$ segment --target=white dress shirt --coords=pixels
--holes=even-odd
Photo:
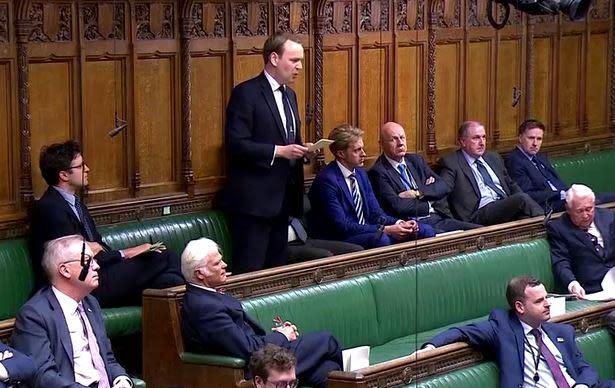
[[[604,248],[604,241],[602,235],[597,227],[596,228],[595,222],[592,222],[589,227],[587,232],[592,235],[596,237],[597,239],[598,244]]]
[[[283,127],[286,132],[286,116],[284,110],[282,97],[282,93],[279,89],[281,85],[265,70],[264,71],[265,76],[271,86],[274,97],[283,126]],[[291,115],[293,118],[294,124],[294,128],[297,128],[296,121],[293,111],[291,107]],[[272,159],[271,164],[273,164],[275,157],[276,153],[277,145],[275,145]],[[290,100],[289,103],[290,106]]]
[[[482,157],[476,158],[472,157],[462,150],[462,153],[471,169],[477,183],[481,196],[479,204],[479,209],[486,205],[499,199],[499,195],[492,189],[485,184],[483,178],[478,169],[476,164],[476,160],[482,162],[494,183],[502,192],[505,192],[498,177],[488,164]]]

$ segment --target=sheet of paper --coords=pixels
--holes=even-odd
[[[595,301],[609,301],[615,299],[615,295],[610,291],[606,291],[604,290],[602,291],[590,294],[586,294],[585,298],[586,300]]]
[[[565,297],[551,297],[547,298],[550,304],[550,312],[551,318],[552,318],[565,314],[566,312]]]
[[[602,291],[595,293],[586,295],[585,299],[595,301],[607,301],[615,299],[615,267],[609,270],[605,275],[601,283]]]
[[[362,346],[348,349],[342,351],[343,365],[343,370],[348,372],[363,368],[369,366],[369,362],[370,346]]]
[[[308,149],[309,152],[313,152],[317,150],[321,149],[333,143],[334,141],[329,139],[323,138],[311,145]]]

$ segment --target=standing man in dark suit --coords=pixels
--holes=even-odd
[[[584,298],[586,292],[591,293],[597,292],[602,290],[601,282],[608,271],[615,266],[615,213],[612,209],[595,208],[595,195],[588,186],[573,184],[566,194],[566,213],[547,224],[547,235],[550,246],[553,272],[557,280],[572,293],[580,298]]]
[[[32,378],[35,374],[36,368],[31,358],[7,346],[0,342],[0,388],[6,388],[7,386],[18,385],[21,383],[29,383]]]
[[[488,320],[465,326],[452,328],[434,337],[423,348],[428,350],[456,342],[466,342],[492,356],[500,369],[500,388],[536,387],[579,388],[600,387],[604,388],[615,386],[612,381],[600,382],[597,373],[584,359],[575,342],[574,328],[566,324],[549,323],[550,315],[550,306],[545,288],[538,279],[530,277],[521,276],[513,278],[509,283],[505,293],[511,310],[494,309],[491,313]]]
[[[299,336],[295,325],[290,322],[280,322],[270,330],[266,330],[245,313],[240,301],[217,290],[225,284],[227,278],[226,267],[216,243],[206,238],[202,238],[188,243],[182,255],[182,271],[188,282],[183,300],[182,313],[182,331],[189,347],[196,350],[217,353],[241,358],[248,361],[253,353],[268,344],[274,344],[289,350],[294,354],[297,360],[296,373],[302,385],[326,387],[328,372],[342,369],[341,348],[337,340],[328,332],[307,333]]]
[[[462,124],[458,131],[458,138],[461,148],[443,158],[441,175],[452,190],[449,196],[449,204],[455,217],[464,221],[485,225],[492,225],[529,217],[544,215],[542,208],[520,189],[518,185],[510,178],[505,168],[502,158],[496,152],[486,152],[486,134],[484,126],[480,123],[475,121],[467,121]]]
[[[565,192],[569,187],[560,178],[548,159],[544,154],[539,153],[544,136],[545,126],[539,121],[531,119],[523,122],[519,127],[518,145],[510,154],[506,162],[507,169],[512,179],[516,181],[523,191],[531,197],[546,210],[551,209],[557,212],[565,210]],[[615,193],[603,193],[595,195],[597,204],[615,201]]]
[[[223,195],[223,206],[230,221],[233,257],[233,273],[242,273],[285,264],[287,259],[288,216],[300,217],[302,213],[303,183],[303,159],[309,149],[301,143],[300,120],[296,94],[288,85],[293,84],[302,68],[304,53],[301,44],[293,40],[286,33],[276,33],[268,38],[263,47],[264,71],[259,75],[234,87],[227,109],[225,133],[228,159],[227,183]]]
[[[480,225],[453,219],[445,201],[450,189],[446,183],[436,174],[432,170],[420,155],[407,153],[405,132],[402,126],[394,122],[388,122],[383,125],[380,131],[380,143],[383,153],[374,164],[368,173],[377,199],[385,212],[393,216],[403,219],[415,218],[433,227],[437,233],[478,228]]]
[[[183,283],[178,255],[173,252],[157,249],[148,243],[119,250],[112,250],[102,239],[87,208],[77,194],[88,184],[89,168],[83,158],[79,144],[74,141],[63,142],[42,148],[39,162],[42,175],[49,186],[44,194],[36,204],[30,217],[30,251],[38,287],[48,282],[41,266],[45,242],[62,236],[78,234],[84,236],[89,243],[100,266],[100,286],[92,293],[104,307],[135,304],[141,304],[141,292],[147,288],[165,288]]]
[[[334,161],[330,163],[316,177],[310,189],[309,194],[312,210],[309,216],[312,230],[315,238],[340,240],[360,245],[366,248],[380,247],[416,238],[432,237],[436,234],[430,226],[413,220],[405,221],[386,214],[379,206],[366,173],[361,167],[364,163],[365,153],[363,147],[362,130],[348,125],[342,125],[331,132],[328,138],[334,141],[329,147],[335,157]]]
[[[126,372],[116,361],[105,329],[99,304],[90,294],[98,285],[98,265],[92,251],[81,236],[73,235],[63,237],[50,241],[46,246],[42,264],[51,284],[38,291],[17,313],[12,341],[15,348],[33,358],[37,370],[32,384],[32,388],[66,387],[130,388],[133,384]]]

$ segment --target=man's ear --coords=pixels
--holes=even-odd
[[[66,265],[60,265],[57,270],[58,270],[59,275],[67,279],[70,279],[72,276]]]
[[[58,177],[59,175],[59,180],[62,181],[66,182],[69,179],[68,176],[69,173],[66,171],[60,171]]]
[[[258,388],[263,387],[265,386],[265,382],[262,377],[257,375],[256,377],[255,375],[253,379],[254,383],[254,387]]]
[[[515,310],[518,314],[523,315],[525,311],[525,307],[522,301],[516,300],[514,306],[515,306]]]
[[[275,52],[273,52],[272,54],[271,52],[269,59],[270,59],[270,63],[274,66],[277,67],[279,59],[279,55]]]

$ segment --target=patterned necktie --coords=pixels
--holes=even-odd
[[[587,233],[587,234],[591,242],[593,243],[595,251],[598,255],[600,258],[604,259],[606,255],[606,253],[602,245],[599,244],[598,239],[596,236],[588,232]]]
[[[81,222],[84,228],[86,236],[87,241],[94,241],[93,233],[93,229],[91,225],[90,224],[89,220],[85,215],[85,213],[83,209],[83,205],[80,200],[78,196],[75,196],[75,207],[76,209]]]
[[[359,194],[358,184],[357,183],[355,174],[354,173],[349,176],[351,183],[351,192],[353,200],[356,213],[360,224],[366,224],[363,209],[361,196]]]
[[[407,190],[411,189],[416,190],[418,189],[418,186],[412,175],[409,173],[409,169],[406,164],[400,163],[397,168],[401,176],[402,180],[402,182]]]
[[[88,342],[89,349],[91,354],[94,367],[98,371],[100,378],[98,384],[98,388],[109,388],[110,386],[104,362],[100,354],[98,343],[83,307],[82,303],[79,303],[77,308]]]
[[[554,356],[542,340],[541,333],[539,329],[533,329],[530,331],[534,336],[539,349],[539,353],[543,356],[552,375],[558,388],[571,388],[567,381],[558,362]]]
[[[282,85],[278,88],[281,92],[284,111],[285,116],[286,120],[286,126],[287,144],[291,144],[295,142],[295,133],[294,122],[293,118],[290,104],[287,91],[286,90],[286,86]]]
[[[491,176],[482,162],[477,158],[475,162],[476,164],[477,168],[483,179],[483,182],[497,194],[501,198],[506,198],[507,196],[502,190],[497,187],[493,180]]]

